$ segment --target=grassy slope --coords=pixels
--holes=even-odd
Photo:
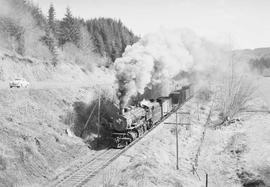
[[[86,154],[88,150],[86,146],[81,139],[75,137],[71,137],[67,135],[66,131],[69,127],[63,123],[62,119],[66,114],[66,112],[72,110],[72,104],[76,101],[82,101],[87,102],[89,99],[89,94],[90,88],[76,88],[72,89],[66,88],[58,89],[42,89],[38,90],[34,89],[20,90],[0,90],[0,135],[1,139],[0,148],[0,186],[10,186],[13,184],[28,184],[44,182],[54,175],[61,167],[73,160],[77,156]]]
[[[36,81],[49,81],[47,80],[56,81],[86,81],[89,76],[89,72],[85,70],[81,67],[71,61],[61,61],[56,68],[52,66],[50,62],[43,61],[36,59],[28,57],[23,57],[19,55],[12,53],[8,51],[0,51],[0,81],[8,81],[13,79],[17,77],[22,77],[31,82]]]
[[[87,103],[91,101],[93,89],[90,84],[91,76],[90,72],[71,62],[63,61],[55,68],[45,62],[30,58],[15,55],[7,51],[1,51],[0,56],[0,85],[3,85],[0,90],[0,136],[1,140],[0,145],[0,186],[24,185],[35,184],[34,186],[49,179],[63,167],[78,156],[87,154],[89,151],[86,145],[78,138],[68,136],[66,132],[69,127],[63,121],[68,112],[73,110],[72,104],[77,101],[82,101]],[[25,77],[30,83],[30,89],[9,89],[7,82],[15,77]]]

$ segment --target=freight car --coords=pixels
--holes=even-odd
[[[155,125],[161,120],[168,115],[180,105],[187,101],[187,100],[193,96],[193,85],[189,85],[177,90],[172,92],[166,97],[160,97],[154,100],[146,101],[141,102],[139,106],[132,106],[119,111],[118,113],[111,122],[110,126],[112,133],[112,137],[113,141],[112,146],[114,148],[123,148],[137,138],[143,135],[146,131],[150,129]]]

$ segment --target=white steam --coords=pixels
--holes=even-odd
[[[173,81],[179,82],[181,87],[189,82],[190,76],[193,73],[202,72],[214,68],[216,64],[223,64],[219,62],[224,61],[224,47],[215,45],[198,36],[189,30],[174,30],[172,31],[163,29],[158,32],[146,35],[138,42],[132,46],[128,46],[125,51],[122,58],[117,59],[115,62],[116,77],[118,82],[119,96],[121,106],[126,105],[131,96],[135,96],[138,93],[143,94],[146,87],[152,88],[158,85],[164,88]]]

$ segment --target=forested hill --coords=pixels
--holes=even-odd
[[[270,67],[270,48],[255,48],[257,49],[253,49],[235,50],[234,53],[235,59],[249,63],[251,69],[261,74],[264,74],[265,70],[269,69]]]
[[[21,55],[26,55],[44,59],[50,59],[55,66],[59,60],[59,53],[68,54],[76,51],[76,55],[82,57],[79,61],[83,59],[89,58],[94,55],[98,55],[110,62],[113,62],[116,58],[121,56],[127,45],[131,45],[140,39],[119,20],[115,20],[110,18],[94,18],[89,20],[85,20],[74,16],[70,8],[67,8],[64,18],[60,20],[56,19],[56,12],[52,3],[48,8],[48,12],[44,13],[35,5],[30,1],[16,0],[2,0],[0,10],[0,47],[13,51]]]
[[[108,18],[99,18],[97,19],[87,20],[86,23],[87,28],[89,33],[92,35],[96,49],[96,52],[100,53],[102,55],[109,55],[110,57],[113,61],[123,53],[127,45],[130,45],[138,41],[139,38],[133,34],[130,30],[125,27],[119,19],[118,21]]]

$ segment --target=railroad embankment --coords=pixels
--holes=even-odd
[[[88,102],[91,98],[91,88],[65,88],[43,89],[33,89],[14,89],[0,90],[0,135],[1,139],[0,146],[0,186],[11,186],[19,184],[21,186],[36,185],[48,180],[79,156],[84,155],[90,152],[88,148],[79,137],[74,136],[67,121],[66,115],[73,110],[73,103],[79,101]]]

